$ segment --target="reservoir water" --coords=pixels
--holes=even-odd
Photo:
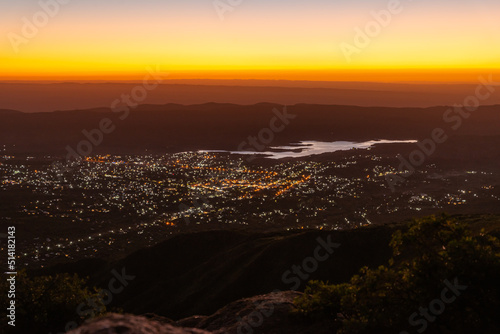
[[[235,151],[213,150],[204,150],[199,152],[224,152],[233,154],[252,155],[264,155],[265,158],[273,159],[292,158],[296,158],[340,151],[344,151],[354,149],[368,149],[376,145],[382,144],[405,143],[416,143],[418,140],[383,140],[373,140],[362,142],[340,141],[331,142],[311,141],[301,141],[297,143],[293,143],[288,146],[282,146],[270,147],[270,151]]]

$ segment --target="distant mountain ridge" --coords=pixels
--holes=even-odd
[[[17,114],[22,113],[21,111],[8,109],[0,109],[0,115],[7,114]]]
[[[414,108],[360,107],[339,105],[301,104],[286,106],[269,103],[260,103],[253,105],[207,103],[196,105],[142,105],[127,109],[123,106],[114,113],[108,108],[35,113],[4,112],[0,124],[0,143],[12,148],[13,154],[51,154],[66,155],[68,146],[76,150],[78,144],[84,140],[90,140],[82,133],[99,129],[102,119],[108,119],[113,130],[105,134],[91,153],[130,154],[149,152],[163,153],[205,149],[234,150],[250,136],[257,136],[262,129],[268,128],[275,114],[275,110],[295,116],[283,130],[275,135],[272,145],[283,145],[304,140],[332,141],[341,140],[361,141],[379,139],[392,139],[396,140],[428,138],[435,127],[446,128],[455,123],[444,122],[443,117],[450,107]],[[456,130],[447,131],[452,136],[500,136],[500,106],[481,106]]]
[[[165,81],[141,97],[140,104],[158,104],[173,103],[189,105],[211,102],[250,105],[265,101],[280,104],[314,103],[323,104],[394,107],[427,107],[439,105],[452,105],[462,103],[466,97],[474,95],[478,84],[433,84],[389,83],[321,82],[317,83],[301,81],[296,82],[270,81],[245,82],[231,81],[213,81],[209,84],[196,84],[190,81]],[[0,107],[28,112],[45,112],[57,110],[84,109],[109,106],[123,95],[130,95],[136,87],[142,87],[142,83],[23,83],[16,82],[12,83],[0,83]],[[482,105],[500,104],[500,89],[496,88]]]

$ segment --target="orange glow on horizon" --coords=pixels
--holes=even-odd
[[[462,83],[477,82],[479,76],[491,74],[500,82],[500,69],[496,68],[458,69],[435,69],[431,68],[399,69],[390,68],[382,69],[314,69],[310,70],[282,69],[230,70],[208,71],[201,70],[197,71],[172,71],[162,68],[162,77],[165,81],[186,79],[195,80],[266,80],[317,81],[376,82],[409,82]],[[47,73],[34,75],[26,73],[21,75],[7,74],[0,75],[0,81],[31,81],[35,82],[52,81],[128,81],[143,80],[148,73],[145,68],[144,71],[116,72],[82,71],[71,73],[63,73],[59,74]]]
[[[407,4],[405,10],[396,16],[364,45],[360,46],[356,31],[363,30],[372,19],[370,9],[353,1],[352,5],[306,5],[284,11],[268,4],[246,9],[240,8],[227,17],[227,21],[221,21],[211,7],[190,7],[180,2],[175,9],[162,2],[152,7],[128,4],[121,7],[107,7],[104,3],[87,7],[83,1],[61,8],[61,15],[55,17],[36,34],[17,45],[5,37],[0,43],[0,80],[55,81],[102,80],[106,81],[141,80],[147,73],[146,66],[160,67],[161,71],[170,73],[168,79],[243,79],[280,80],[401,82],[476,82],[479,75],[492,74],[495,78],[500,72],[500,22],[494,14],[498,5],[486,7],[472,4],[466,7]],[[21,34],[23,27],[22,17],[33,13],[20,9],[19,14],[5,19],[4,32]],[[355,52],[348,55],[342,45],[355,46]],[[383,5],[373,6],[372,10],[383,10]],[[470,12],[471,8],[476,10],[473,17]]]

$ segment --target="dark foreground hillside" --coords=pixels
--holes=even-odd
[[[134,277],[122,292],[113,297],[113,305],[135,314],[152,313],[177,319],[195,314],[211,314],[228,303],[238,299],[279,290],[303,289],[308,280],[313,279],[328,280],[335,283],[346,281],[364,265],[376,266],[387,261],[391,254],[388,243],[395,226],[383,226],[347,231],[299,231],[264,234],[249,234],[227,231],[216,231],[179,235],[153,247],[136,252],[119,261],[108,263],[98,260],[86,260],[71,264],[52,267],[43,274],[64,272],[77,273],[80,277],[89,276],[91,284],[103,288],[107,288],[114,269],[119,272],[123,269],[126,274]],[[285,272],[293,270],[292,265],[302,266],[306,258],[313,257],[316,249],[320,244],[318,238],[338,244],[338,248],[332,248],[333,253],[327,256],[327,251],[320,251],[320,256],[328,257],[324,262],[318,262],[317,269],[309,274],[302,269],[303,275]]]
[[[389,224],[346,231],[293,231],[256,234],[226,231],[214,231],[179,235],[153,247],[140,250],[118,261],[106,262],[95,258],[28,273],[29,280],[22,275],[18,278],[23,301],[34,301],[20,307],[25,313],[21,316],[41,324],[60,324],[56,327],[27,327],[32,332],[61,331],[66,323],[66,330],[76,328],[84,319],[96,318],[74,333],[253,333],[386,333],[409,327],[414,333],[419,319],[407,320],[408,316],[422,305],[433,304],[445,284],[458,296],[467,289],[458,302],[446,306],[448,310],[437,322],[420,320],[421,329],[429,324],[435,326],[428,333],[449,333],[439,328],[460,328],[463,321],[467,322],[467,329],[479,327],[478,333],[493,333],[500,325],[495,319],[496,312],[500,312],[500,293],[497,282],[500,278],[500,245],[497,238],[500,234],[500,219],[496,216],[484,216],[429,217],[411,223]],[[110,311],[147,316],[143,318],[130,315],[109,315],[103,318],[96,317]],[[100,293],[84,288],[82,284],[100,287]],[[88,283],[66,273],[89,277]],[[436,314],[440,312],[434,304],[429,309]]]

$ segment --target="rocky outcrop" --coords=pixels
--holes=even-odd
[[[123,315],[119,314],[108,314],[108,315],[86,322],[78,328],[67,333],[70,334],[209,334],[210,332],[198,329],[177,327],[164,323],[149,319],[145,317],[127,314]]]
[[[84,324],[79,328],[67,334],[179,334],[202,334],[206,333],[217,334],[256,334],[260,333],[273,334],[287,334],[291,333],[304,334],[312,334],[335,333],[336,321],[315,323],[303,322],[290,314],[295,308],[293,300],[302,294],[294,291],[283,291],[242,299],[231,303],[209,316],[194,316],[174,322],[166,318],[158,317],[150,314],[148,317],[142,316],[111,314]]]
[[[188,326],[204,329],[217,334],[250,333],[274,333],[278,329],[284,330],[290,322],[290,313],[295,307],[292,301],[302,293],[291,291],[286,291],[256,296],[239,300],[231,303],[219,310],[211,316],[203,317],[197,316],[184,319],[176,323],[181,326]]]

